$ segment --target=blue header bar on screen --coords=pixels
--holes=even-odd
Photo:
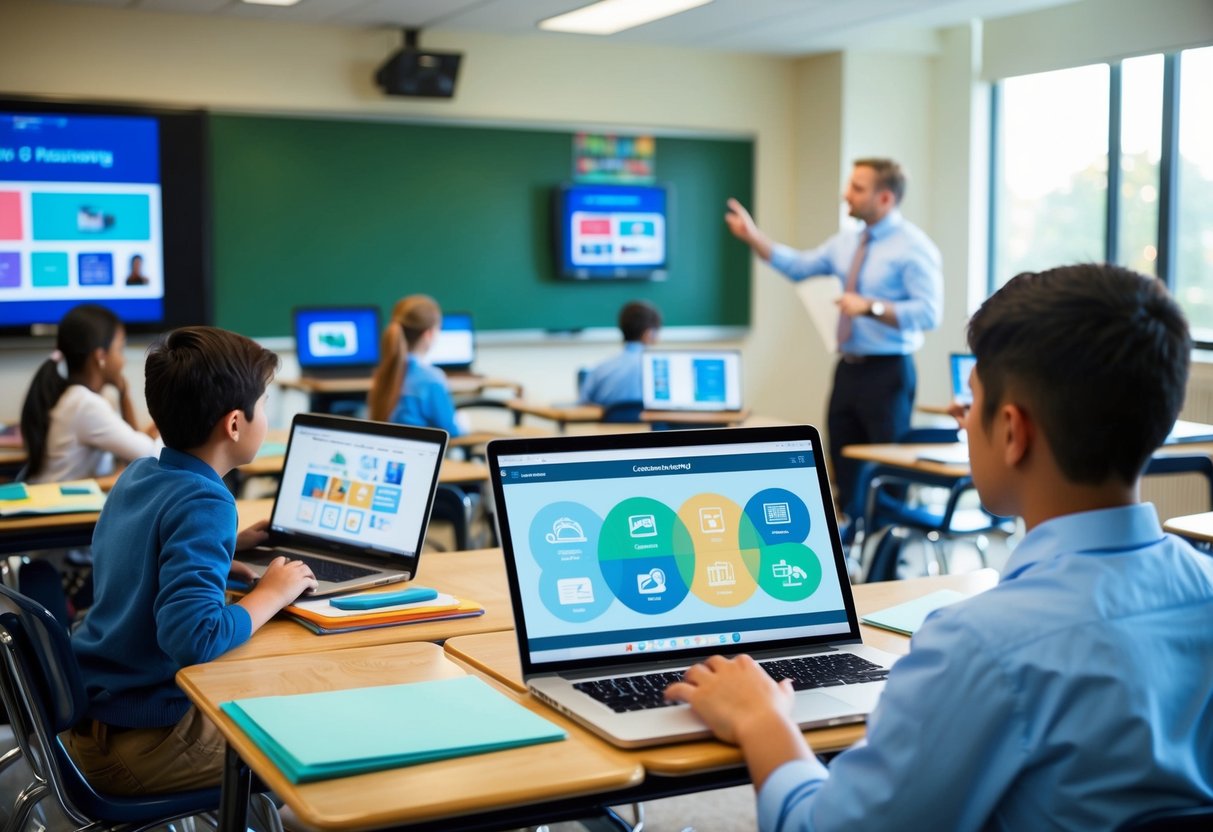
[[[0,113],[0,181],[133,183],[156,184],[160,182],[159,126],[156,118],[145,116],[100,116],[48,114]]]
[[[510,486],[546,482],[680,475],[795,468],[814,468],[815,460],[813,451],[801,449],[782,452],[591,461],[507,466],[503,464],[500,473],[504,484]]]

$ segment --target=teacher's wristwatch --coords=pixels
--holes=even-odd
[[[873,300],[870,306],[867,314],[872,317],[880,318],[885,314],[886,308],[884,303],[879,300]]]

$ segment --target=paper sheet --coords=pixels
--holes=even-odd
[[[807,312],[821,340],[825,354],[833,355],[837,351],[837,334],[839,315],[837,301],[842,295],[841,283],[835,279],[812,278],[800,281],[795,287],[798,295]]]

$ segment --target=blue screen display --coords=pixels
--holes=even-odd
[[[85,301],[107,306],[128,323],[153,323],[163,320],[165,288],[162,195],[160,171],[160,125],[155,117],[0,112],[0,327],[57,321],[73,306]]]
[[[667,237],[668,193],[662,186],[591,185],[568,185],[561,189],[557,212],[560,271],[563,276],[575,278],[618,278],[663,276],[668,257]]]
[[[379,360],[379,313],[376,307],[301,308],[294,311],[294,330],[299,364],[302,368],[374,366]]]

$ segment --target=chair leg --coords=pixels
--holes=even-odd
[[[34,807],[51,791],[46,783],[36,782],[27,786],[18,796],[13,806],[8,822],[4,828],[4,832],[17,832],[24,828]]]
[[[0,772],[4,771],[9,766],[22,758],[23,753],[20,747],[15,747],[0,755]]]

